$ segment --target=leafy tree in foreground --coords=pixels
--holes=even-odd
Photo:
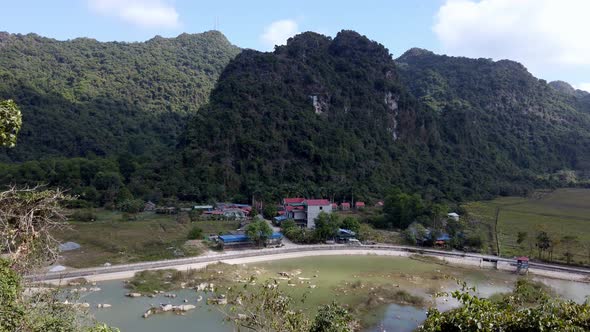
[[[334,214],[335,213],[328,214],[324,212],[321,212],[315,220],[315,236],[318,241],[324,241],[329,239],[333,239],[337,235],[338,229],[340,226],[340,221],[338,215]]]
[[[13,332],[17,331],[32,332],[113,332],[118,331],[102,324],[91,327],[83,321],[84,315],[74,307],[62,303],[57,291],[38,292],[25,296],[24,291],[26,287],[22,277],[48,261],[54,261],[57,255],[57,241],[51,236],[51,232],[62,226],[65,218],[61,208],[63,201],[69,199],[58,190],[17,189],[13,187],[8,190],[0,193],[0,253],[4,254],[0,261],[0,332]],[[1,145],[14,144],[15,136],[11,137],[13,127],[1,125],[0,130]],[[11,122],[6,120],[6,113],[0,113],[0,123],[5,124]],[[4,139],[8,137],[8,144]]]
[[[350,217],[345,217],[342,221],[341,226],[343,229],[347,229],[352,231],[358,234],[360,227],[360,222],[355,218],[348,216]]]
[[[569,235],[566,235],[561,239],[561,243],[564,245],[565,249],[564,256],[568,265],[571,263],[574,256],[573,247],[578,244],[578,240],[576,236]]]
[[[522,245],[526,239],[528,234],[526,233],[528,232],[519,231],[517,235],[517,243],[518,245]]]
[[[255,220],[247,226],[246,231],[246,235],[259,246],[263,244],[265,240],[271,236],[273,232],[271,227],[266,221],[262,220]]]
[[[263,211],[264,217],[272,220],[272,218],[277,216],[277,212],[278,212],[276,205],[272,204],[265,204]]]
[[[17,135],[22,125],[22,116],[20,110],[14,101],[10,100],[2,100],[0,103],[0,146],[15,147]]]
[[[426,321],[418,331],[422,332],[455,331],[527,331],[531,332],[542,331],[562,331],[581,332],[590,330],[590,306],[588,302],[583,304],[552,298],[548,296],[535,296],[533,304],[526,305],[532,297],[525,293],[531,288],[520,282],[514,293],[497,302],[487,299],[478,297],[470,293],[470,289],[464,285],[462,290],[455,291],[449,294],[461,303],[462,307],[445,312],[441,312],[434,308],[429,310]]]
[[[60,203],[67,198],[61,191],[41,191],[34,189],[19,189],[12,188],[0,194],[0,252],[8,254],[0,260],[0,332],[24,331],[29,332],[63,332],[76,331],[91,332],[116,331],[103,325],[99,325],[94,328],[88,326],[88,321],[84,314],[74,307],[62,303],[57,289],[25,296],[24,291],[26,286],[23,276],[48,262],[53,262],[57,256],[57,242],[50,234],[60,228],[65,220]]]
[[[330,303],[332,304],[325,305],[319,308],[318,314],[317,314],[311,327],[310,332],[345,332],[353,330],[353,319],[351,314],[344,308],[335,302]]]
[[[194,240],[201,239],[203,236],[203,231],[200,227],[196,226],[193,226],[189,231],[187,238],[190,240]]]
[[[131,213],[137,213],[141,212],[144,208],[144,204],[143,200],[139,199],[129,199],[122,201],[119,205],[119,209],[124,212]]]
[[[280,290],[276,283],[267,283],[253,287],[246,287],[242,290],[229,292],[227,296],[230,305],[217,307],[226,315],[226,319],[236,325],[238,331],[277,332],[353,332],[358,324],[347,310],[335,302],[328,305],[320,306],[318,312],[315,317],[311,317],[303,311],[297,307],[294,299]],[[306,301],[304,297],[302,304]]]
[[[536,245],[539,250],[539,258],[543,258],[543,253],[551,249],[553,245],[553,242],[547,232],[543,231],[542,231],[540,232],[539,232],[536,238]]]

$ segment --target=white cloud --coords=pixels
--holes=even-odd
[[[173,6],[161,0],[88,0],[89,8],[96,12],[104,15],[117,17],[126,22],[145,28],[177,28],[180,24],[179,15]]]
[[[590,82],[588,83],[581,83],[574,86],[577,89],[583,90],[590,93]]]
[[[454,55],[500,59],[511,59],[519,61],[535,70],[540,70],[545,66],[555,65],[572,67],[581,66],[590,66],[590,43],[587,42],[590,29],[590,20],[587,15],[590,11],[590,1],[586,0],[448,0],[438,11],[433,29],[442,45],[444,52]]]
[[[298,25],[296,21],[290,19],[280,20],[273,22],[264,29],[264,33],[260,37],[263,44],[271,50],[275,45],[280,45],[285,44],[288,38],[298,33]]]

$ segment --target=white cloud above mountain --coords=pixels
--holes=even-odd
[[[115,17],[127,23],[143,28],[176,28],[180,26],[179,15],[175,7],[166,1],[156,0],[88,0],[89,8],[95,12],[102,15]]]
[[[566,68],[590,68],[590,43],[587,42],[590,23],[588,16],[590,12],[590,1],[586,0],[448,0],[439,8],[433,29],[442,47],[442,51],[452,55],[516,60],[531,68],[533,72],[542,70],[544,66],[558,66]]]
[[[298,24],[295,20],[291,19],[285,19],[272,22],[272,23],[265,27],[264,31],[260,37],[261,41],[266,48],[271,49],[276,45],[282,45],[286,43],[287,39],[293,36],[298,33]]]
[[[574,86],[577,89],[583,90],[590,93],[590,82],[586,83],[581,83]]]

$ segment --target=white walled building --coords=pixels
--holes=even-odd
[[[321,212],[330,213],[332,212],[332,204],[326,199],[312,199],[304,201],[307,207],[307,228],[315,228],[315,220]]]
[[[283,201],[284,210],[286,214],[284,215],[289,219],[293,219],[298,224],[303,227],[311,228],[315,228],[315,220],[321,212],[330,213],[332,212],[332,204],[326,199],[315,199],[293,198],[285,198]]]

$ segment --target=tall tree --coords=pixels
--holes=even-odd
[[[332,239],[336,236],[341,223],[337,214],[321,212],[315,220],[315,236],[317,241],[324,241],[330,239]]]
[[[567,235],[561,239],[561,243],[564,247],[565,250],[564,255],[565,259],[566,257],[567,264],[570,264],[574,256],[573,247],[577,245],[578,241],[578,240],[577,236]]]
[[[518,245],[522,245],[525,240],[526,240],[527,236],[527,232],[519,231],[517,234],[517,243]]]
[[[17,135],[21,128],[22,124],[22,116],[19,108],[16,103],[12,100],[0,100],[0,146],[13,147],[17,144],[16,143]]]
[[[546,231],[540,231],[537,236],[536,239],[536,245],[539,251],[539,257],[543,259],[543,253],[551,249],[553,242]]]
[[[253,241],[259,246],[260,246],[272,235],[273,231],[269,224],[264,220],[257,219],[248,225],[246,228],[245,234]]]
[[[0,332],[24,331],[31,332],[60,331],[109,332],[119,331],[102,324],[92,327],[80,321],[80,314],[75,307],[62,304],[58,293],[53,291],[30,295],[23,294],[26,287],[23,276],[48,262],[54,262],[57,257],[57,242],[51,234],[64,225],[65,217],[62,211],[62,202],[69,199],[59,190],[17,189],[13,187],[8,190],[0,193],[0,252],[4,254],[0,261]],[[0,112],[0,133],[1,145],[14,145],[20,124],[20,112],[12,102],[3,102]]]
[[[354,232],[358,235],[359,230],[360,228],[360,224],[357,218],[352,217],[350,216],[346,216],[342,221],[341,226],[343,229],[347,229],[352,231]]]

